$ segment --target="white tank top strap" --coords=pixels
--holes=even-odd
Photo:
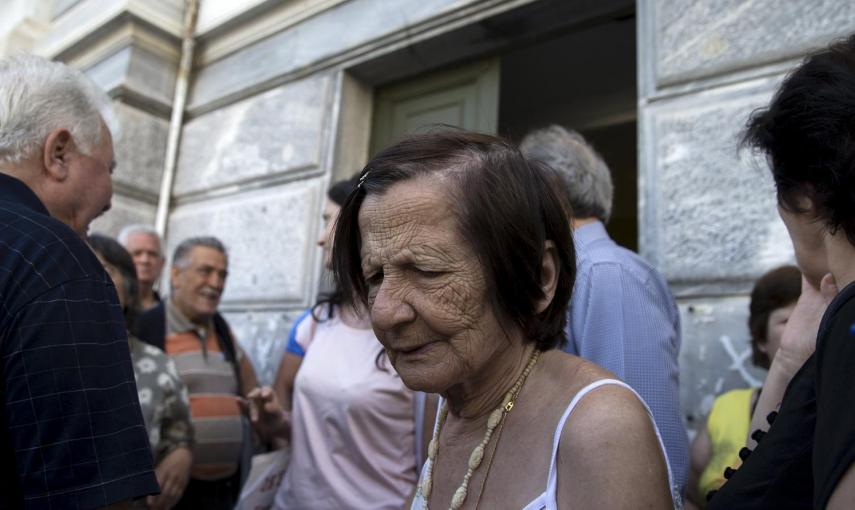
[[[570,402],[558,423],[553,439],[552,451],[546,490],[544,494],[544,509],[557,509],[557,453],[563,429],[568,418],[583,397],[592,391],[602,386],[609,385],[616,385],[627,389],[633,393],[644,406],[655,430],[660,447],[663,454],[668,472],[669,487],[674,487],[673,478],[670,465],[668,462],[664,444],[657,426],[653,420],[652,413],[647,405],[637,392],[624,382],[616,379],[600,379],[589,384],[580,390]]]

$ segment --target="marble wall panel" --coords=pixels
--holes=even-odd
[[[398,0],[391,2],[384,0],[351,0],[208,65],[201,69],[195,76],[188,105],[191,111],[220,98],[307,66],[360,46],[382,37],[454,9],[460,8],[475,2],[471,0]]]
[[[88,44],[96,39],[92,37],[112,22],[123,19],[127,19],[129,15],[139,18],[154,28],[160,29],[177,37],[181,32],[184,4],[183,0],[84,0],[73,2],[60,0],[56,7],[67,8],[54,18],[52,28],[38,43],[38,53],[53,56],[70,51],[74,53],[88,49]]]
[[[826,45],[833,39],[849,34],[855,26],[855,2],[835,0],[709,0],[688,2],[683,0],[653,0],[653,9],[640,15],[651,15],[655,18],[652,24],[655,35],[656,81],[660,86],[714,75],[799,56],[809,50]],[[641,2],[639,9],[644,10],[645,2]]]
[[[132,47],[127,46],[118,50],[86,68],[83,70],[89,78],[93,80],[99,87],[108,92],[118,88],[124,84],[126,79],[132,56],[133,51]]]
[[[225,312],[224,315],[229,323],[236,338],[252,362],[261,385],[272,385],[280,362],[286,346],[288,336],[292,323],[303,311],[303,309],[280,311],[241,311]]]
[[[120,192],[114,192],[111,209],[93,221],[90,225],[89,232],[105,234],[115,237],[124,226],[131,224],[154,224],[156,211],[156,205],[133,198]]]
[[[137,101],[160,111],[171,109],[178,62],[135,46],[125,46],[86,68],[84,72],[98,85],[107,92],[130,90],[138,97]]]
[[[173,58],[168,58],[139,47],[134,47],[132,53],[126,80],[124,85],[131,88],[136,92],[162,104],[172,106],[178,66],[178,55]]]
[[[642,113],[641,141],[644,152],[641,169],[643,198],[641,230],[642,252],[659,267],[671,283],[690,284],[696,282],[750,280],[766,270],[792,259],[792,249],[784,226],[777,215],[774,187],[765,162],[747,150],[738,152],[739,136],[750,112],[768,101],[774,81],[765,81],[721,91],[700,93],[687,98],[658,102]]]
[[[310,179],[179,206],[171,213],[167,234],[167,253],[171,254],[176,245],[185,238],[193,236],[214,235],[222,240],[229,251],[229,276],[222,302],[235,308],[251,304],[304,304],[310,288],[314,284],[319,250],[314,242],[319,231],[321,186],[321,179]]]
[[[114,141],[115,156],[117,164],[113,177],[114,181],[137,189],[149,195],[154,202],[159,194],[165,158],[169,124],[166,120],[120,102],[114,102],[114,109],[119,122],[119,132]]]
[[[733,388],[761,386],[766,371],[754,367],[751,362],[750,338],[747,323],[749,298],[740,296],[715,299],[696,299],[684,300],[679,303],[682,331],[682,346],[680,356],[680,391],[681,405],[690,430],[696,430],[703,422],[711,407],[714,397]]]
[[[241,0],[240,2],[220,1],[204,1],[200,3],[198,13],[196,31],[198,33],[203,33],[229,19],[239,16],[263,3],[265,0]]]
[[[280,87],[194,119],[186,124],[183,131],[178,167],[173,193],[178,196],[256,179],[303,168],[316,167],[320,164],[325,129],[328,124],[333,80],[329,74],[324,73]]]

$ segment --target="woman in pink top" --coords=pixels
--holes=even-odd
[[[276,498],[275,507],[286,509],[401,509],[413,492],[420,465],[421,429],[425,421],[432,425],[433,416],[423,417],[424,399],[405,386],[390,364],[365,315],[358,316],[351,302],[339,293],[333,293],[308,310],[294,325],[274,386],[276,395],[290,415],[291,462]],[[356,184],[355,179],[335,183],[330,189],[323,216],[325,227],[317,243],[324,249],[324,263],[329,269],[332,231],[339,209]]]

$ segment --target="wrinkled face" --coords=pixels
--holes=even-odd
[[[821,221],[817,221],[809,213],[797,213],[788,211],[779,205],[778,210],[779,214],[786,226],[794,247],[797,264],[808,281],[818,289],[823,276],[829,272],[826,249],[824,241],[825,237],[825,229]]]
[[[75,152],[69,163],[68,193],[70,214],[69,220],[71,228],[80,235],[85,236],[88,230],[89,224],[98,216],[109,209],[111,204],[112,190],[111,176],[115,166],[112,137],[106,126],[102,124],[101,140],[88,155],[79,150]]]
[[[324,267],[329,270],[331,269],[331,257],[333,245],[335,222],[340,211],[341,207],[331,200],[327,198],[322,216],[323,224],[323,229],[317,240],[317,245],[323,249],[323,255]]]
[[[500,325],[487,298],[485,277],[476,257],[460,234],[452,212],[455,206],[446,198],[449,194],[437,179],[421,178],[395,184],[383,194],[367,196],[358,213],[362,244],[362,269],[368,286],[370,319],[376,335],[386,349],[392,364],[407,386],[413,389],[441,393],[458,384],[479,379],[508,344],[507,334]]]
[[[216,249],[205,246],[195,246],[188,254],[186,267],[172,266],[171,280],[173,288],[171,298],[180,311],[190,320],[199,324],[204,324],[213,317],[217,310],[228,274],[227,269],[227,259],[225,255]]]
[[[137,273],[137,278],[141,284],[153,284],[160,276],[164,263],[164,259],[162,255],[160,242],[158,237],[147,233],[139,232],[128,236],[125,247],[131,255],[133,259]]]
[[[782,335],[787,322],[795,307],[795,303],[776,309],[770,313],[767,322],[767,329],[766,342],[758,345],[758,348],[768,356],[770,362],[772,361],[780,345]]]

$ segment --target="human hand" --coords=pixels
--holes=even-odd
[[[828,305],[837,293],[838,289],[834,277],[830,274],[826,274],[822,279],[818,289],[803,276],[801,294],[786,325],[782,334],[780,347],[776,354],[773,363],[779,366],[780,370],[790,377],[794,375],[815,350],[818,331],[821,319]]]
[[[147,497],[146,502],[151,510],[169,510],[180,500],[187,485],[192,464],[192,453],[188,447],[178,447],[169,453],[155,468],[155,474],[161,489],[161,494]]]
[[[284,410],[275,393],[270,387],[257,387],[250,391],[245,398],[238,398],[238,402],[242,410],[248,417],[253,427],[261,438],[277,445],[287,441],[290,436],[290,426],[291,420],[290,412]]]

